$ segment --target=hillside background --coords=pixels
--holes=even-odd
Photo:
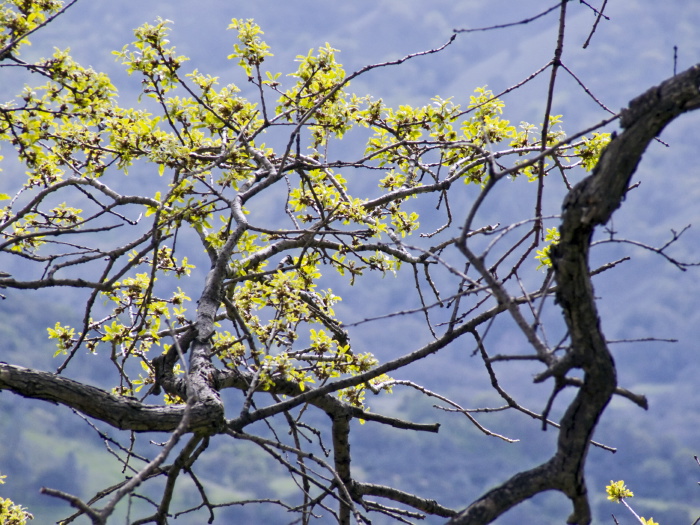
[[[620,343],[613,347],[621,386],[649,397],[649,412],[617,398],[605,414],[595,439],[620,450],[615,454],[593,448],[586,473],[598,523],[611,524],[613,512],[621,525],[634,523],[623,508],[606,501],[604,486],[612,479],[624,479],[635,493],[634,509],[664,525],[691,524],[700,514],[699,470],[692,457],[700,454],[700,354],[700,269],[681,272],[656,254],[613,243],[593,254],[601,261],[632,254],[633,260],[595,279],[603,328],[609,339],[674,338],[679,342]],[[521,20],[550,7],[551,1],[477,0],[446,1],[394,0],[340,2],[264,0],[257,2],[201,0],[194,2],[147,0],[83,0],[33,38],[25,58],[51,55],[53,47],[70,47],[77,61],[111,74],[124,104],[138,96],[139,79],[126,77],[110,52],[131,41],[133,28],[160,17],[174,21],[170,41],[192,61],[185,65],[249,89],[235,64],[228,60],[236,34],[224,31],[231,18],[255,18],[274,54],[267,69],[286,73],[295,69],[294,57],[328,42],[337,49],[347,72],[437,46],[448,40],[454,28],[474,28]],[[443,413],[411,393],[399,392],[389,398],[370,400],[374,409],[416,421],[444,423],[438,435],[417,435],[367,424],[354,430],[353,452],[366,477],[439,499],[445,505],[461,507],[509,475],[550,456],[556,434],[542,431],[536,422],[492,415],[484,422],[490,429],[521,440],[512,445],[487,437],[453,415]],[[581,49],[595,16],[581,3],[571,2],[564,62],[613,112],[627,105],[629,100],[674,73],[673,46],[678,46],[678,72],[700,61],[700,4],[686,0],[656,1],[611,2],[588,50]],[[86,497],[121,475],[95,432],[67,409],[2,393],[0,399],[0,472],[8,475],[8,484],[0,487],[0,494],[30,508],[39,523],[51,523],[69,514],[64,504],[39,495],[39,486],[52,486]],[[383,68],[353,82],[351,89],[358,94],[370,93],[391,105],[427,103],[436,94],[466,105],[475,87],[486,85],[497,93],[517,83],[550,60],[556,36],[555,13],[531,23],[504,30],[463,34],[445,52],[391,69]],[[658,246],[688,224],[694,225],[671,250],[674,258],[700,262],[700,171],[697,157],[700,145],[700,113],[679,118],[661,137],[668,147],[655,143],[646,155],[635,178],[641,182],[612,220],[619,236]],[[46,295],[8,292],[0,305],[0,360],[50,370],[57,367],[44,327],[75,320],[81,315],[79,298],[66,290]],[[235,494],[283,494],[291,488],[279,469],[255,450],[243,451],[223,441],[200,469],[202,478],[214,483],[216,500]],[[473,406],[497,403],[478,360],[466,361],[457,348],[420,362],[400,375]],[[593,102],[585,103],[579,85],[562,73],[553,113],[563,115],[564,129],[572,133],[602,120],[607,115]],[[400,277],[378,281],[373,296],[345,295],[338,316],[354,321],[370,316],[367,304],[403,309],[405,288]],[[416,345],[410,333],[392,331],[392,321],[353,334],[353,340],[385,361]],[[570,504],[562,497],[544,494],[496,521],[500,525],[560,523],[552,516],[567,516]],[[544,107],[547,76],[505,97],[507,119],[539,123]],[[541,410],[549,387],[531,385],[532,369],[503,367],[501,382],[534,410]],[[289,516],[252,507],[221,512],[222,523],[289,523]],[[505,325],[489,337],[493,348],[524,344],[513,329]],[[107,387],[110,378],[87,366],[70,370],[71,377]],[[508,206],[518,207],[517,200],[493,202],[493,220]],[[0,191],[17,175],[7,170],[0,177]],[[559,213],[559,197],[547,203],[549,214]],[[196,517],[183,516],[174,523],[201,524]],[[0,268],[21,276],[21,268],[5,268],[0,255]]]

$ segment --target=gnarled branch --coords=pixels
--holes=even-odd
[[[570,368],[581,368],[584,372],[583,384],[562,418],[557,451],[551,459],[538,467],[516,475],[498,487],[488,492],[450,521],[452,525],[462,524],[477,525],[489,523],[520,502],[542,491],[555,489],[563,492],[571,499],[574,510],[567,523],[586,525],[592,521],[583,472],[591,436],[617,385],[614,362],[601,331],[588,265],[588,254],[594,228],[607,222],[624,198],[631,179],[647,146],[670,122],[683,113],[700,108],[700,64],[667,80],[633,100],[621,116],[622,133],[614,137],[603,153],[593,173],[573,188],[564,199],[560,241],[551,252],[557,283],[557,299],[562,308],[571,338],[571,346],[563,364],[552,374],[561,379]]]

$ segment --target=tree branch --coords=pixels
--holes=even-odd
[[[161,431],[166,432],[175,431],[185,412],[185,405],[161,406],[143,404],[134,399],[110,394],[101,389],[50,373],[28,369],[23,367],[0,363],[0,390],[9,390],[24,397],[43,400],[70,407],[88,416],[102,421],[118,429],[145,432]],[[199,403],[192,407],[188,431],[210,429],[215,414],[205,405]]]
[[[570,349],[565,358],[566,364],[553,374],[561,379],[568,369],[577,367],[584,370],[583,384],[562,418],[557,451],[549,461],[531,470],[519,474],[487,493],[450,521],[452,525],[477,525],[489,523],[515,505],[541,491],[555,489],[565,493],[572,502],[574,510],[568,520],[570,524],[589,525],[591,517],[583,471],[591,436],[602,413],[616,389],[615,366],[601,330],[588,265],[588,253],[594,228],[607,222],[622,202],[641,157],[650,142],[675,118],[685,112],[700,108],[700,65],[697,65],[636,97],[622,114],[620,121],[623,132],[612,140],[602,155],[592,174],[573,188],[564,199],[560,242],[552,248],[552,257],[557,283],[557,299],[562,308],[571,339]]]

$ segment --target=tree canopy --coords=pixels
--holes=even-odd
[[[114,53],[126,73],[141,82],[142,94],[134,104],[124,104],[110,76],[78,64],[65,49],[35,62],[22,58],[31,37],[74,3],[6,1],[0,16],[0,66],[16,91],[0,107],[5,189],[0,196],[0,286],[9,297],[28,290],[70,290],[71,310],[82,319],[77,325],[58,321],[47,327],[57,365],[53,373],[0,362],[0,389],[66,406],[116,429],[130,431],[132,443],[113,452],[129,476],[120,483],[82,495],[47,486],[46,494],[63,500],[96,523],[105,523],[119,503],[145,490],[150,504],[132,523],[166,523],[172,516],[195,511],[213,522],[222,506],[260,504],[283,508],[301,522],[369,523],[376,514],[407,521],[431,514],[458,524],[488,523],[530,497],[550,489],[563,493],[571,502],[570,524],[592,522],[584,469],[590,445],[610,449],[592,435],[612,396],[619,395],[646,409],[647,399],[617,383],[615,365],[600,325],[591,277],[614,267],[619,259],[590,268],[589,257],[595,228],[606,224],[624,199],[643,152],[671,120],[700,106],[700,67],[694,67],[641,94],[625,109],[584,130],[564,132],[565,118],[552,112],[557,77],[561,72],[567,1],[557,4],[560,30],[550,63],[530,76],[550,75],[541,122],[516,124],[508,120],[504,95],[478,86],[465,107],[437,96],[420,106],[391,106],[370,94],[352,92],[353,79],[439,53],[461,36],[459,30],[438,47],[346,73],[330,43],[299,56],[292,72],[269,71],[266,60],[273,52],[254,20],[233,19],[228,26],[229,58],[240,70],[235,78],[218,78],[198,69],[170,43],[168,20],[146,23],[134,30],[134,41]],[[357,475],[350,449],[353,421],[402,429],[408,433],[436,433],[440,425],[371,410],[373,395],[389,396],[398,389],[411,389],[464,416],[490,439],[510,439],[488,428],[481,415],[495,410],[521,413],[559,437],[549,460],[456,507]],[[249,495],[218,502],[195,472],[214,440],[253,444],[283,466],[296,488],[285,500]],[[477,355],[502,405],[473,408],[400,376],[407,366],[428,366],[430,355],[459,347],[463,359]],[[525,360],[540,367],[533,381],[550,385],[541,409],[527,408],[500,379],[495,365],[516,367]],[[413,342],[397,333],[396,357],[385,358],[364,333],[397,318],[421,336]],[[523,346],[504,352],[489,347],[489,333],[498,322],[510,322],[520,330]],[[382,288],[375,276],[401,281],[408,300],[400,305],[382,300]],[[70,370],[89,360],[101,384],[111,380],[111,390],[69,378]],[[183,508],[176,495],[184,477],[196,484],[199,501]],[[169,432],[167,439],[144,455],[132,442]],[[575,390],[560,418],[551,416],[555,399],[565,390]],[[517,194],[517,206],[497,208],[492,196]],[[560,210],[551,208],[549,195],[566,194]],[[620,124],[616,134],[604,131],[610,123]]]

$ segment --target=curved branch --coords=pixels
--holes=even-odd
[[[588,265],[588,254],[594,228],[607,222],[624,198],[631,178],[648,144],[674,119],[683,113],[700,108],[700,64],[670,79],[633,100],[621,116],[622,133],[614,138],[605,150],[592,174],[572,189],[564,200],[560,242],[551,250],[557,285],[557,297],[571,335],[571,347],[565,358],[567,366],[558,368],[553,374],[561,380],[568,369],[576,367],[584,370],[583,384],[562,418],[557,451],[549,461],[531,470],[519,474],[487,493],[450,521],[453,525],[462,524],[476,525],[490,523],[510,508],[541,491],[555,489],[564,493],[571,499],[574,510],[567,523],[587,525],[592,521],[583,471],[591,436],[601,415],[617,387],[614,362],[601,331]]]

